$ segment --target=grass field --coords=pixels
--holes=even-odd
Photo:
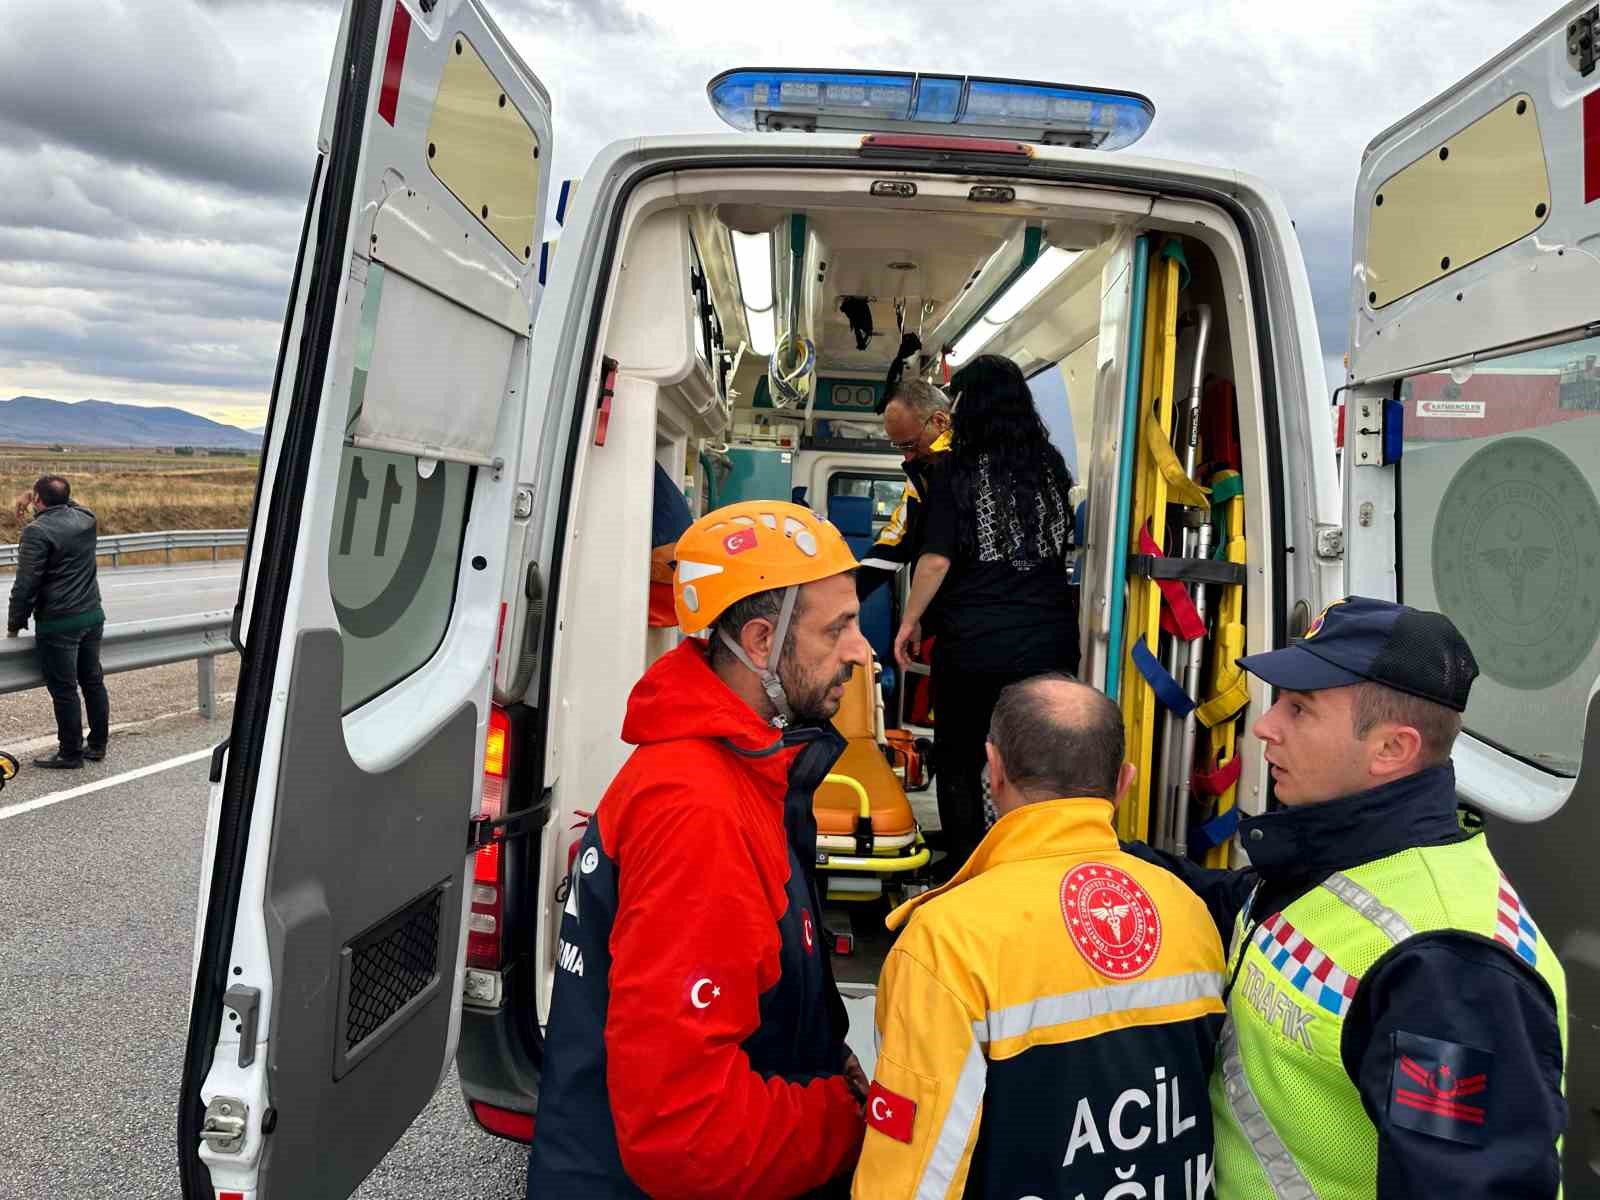
[[[0,543],[16,543],[21,527],[14,503],[43,474],[59,474],[69,479],[73,499],[95,511],[101,535],[177,529],[235,529],[247,526],[258,466],[256,457],[200,456],[189,457],[140,449],[130,450],[67,447],[58,451],[45,447],[0,444]],[[209,551],[196,551],[190,557],[210,557]],[[237,556],[237,550],[218,553]]]

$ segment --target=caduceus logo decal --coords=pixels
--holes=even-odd
[[[1549,560],[1554,552],[1552,547],[1520,544],[1525,530],[1519,515],[1513,513],[1507,517],[1506,536],[1511,544],[1481,551],[1478,558],[1488,568],[1505,578],[1509,586],[1517,614],[1522,615],[1529,577]]]

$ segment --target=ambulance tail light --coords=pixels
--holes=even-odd
[[[496,971],[502,966],[503,948],[504,842],[492,841],[475,852],[471,889],[466,964],[469,969]],[[485,742],[482,791],[482,815],[491,822],[503,816],[504,799],[511,754],[509,718],[501,707],[495,705],[491,707],[489,727]]]
[[[534,1124],[534,1114],[500,1108],[475,1099],[470,1104],[470,1109],[475,1120],[486,1132],[505,1138],[525,1143],[532,1143]]]

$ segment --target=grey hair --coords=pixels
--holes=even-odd
[[[921,379],[909,379],[901,382],[892,393],[890,401],[903,403],[925,422],[938,412],[950,413],[952,407],[950,398],[941,388]]]
[[[1093,797],[1114,799],[1125,752],[1125,736],[1121,712],[1105,695],[1060,673],[1047,673],[1005,687],[994,710],[988,739],[995,747],[1015,788],[1030,800]],[[1050,694],[1060,683],[1083,692],[1082,700],[1073,695],[1067,704]]]

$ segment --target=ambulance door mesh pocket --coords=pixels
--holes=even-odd
[[[413,900],[407,905],[342,948],[338,1049],[335,1077],[339,1077],[403,1023],[405,1013],[416,1010],[438,987],[441,976],[439,962],[445,893],[449,883],[442,883]]]

